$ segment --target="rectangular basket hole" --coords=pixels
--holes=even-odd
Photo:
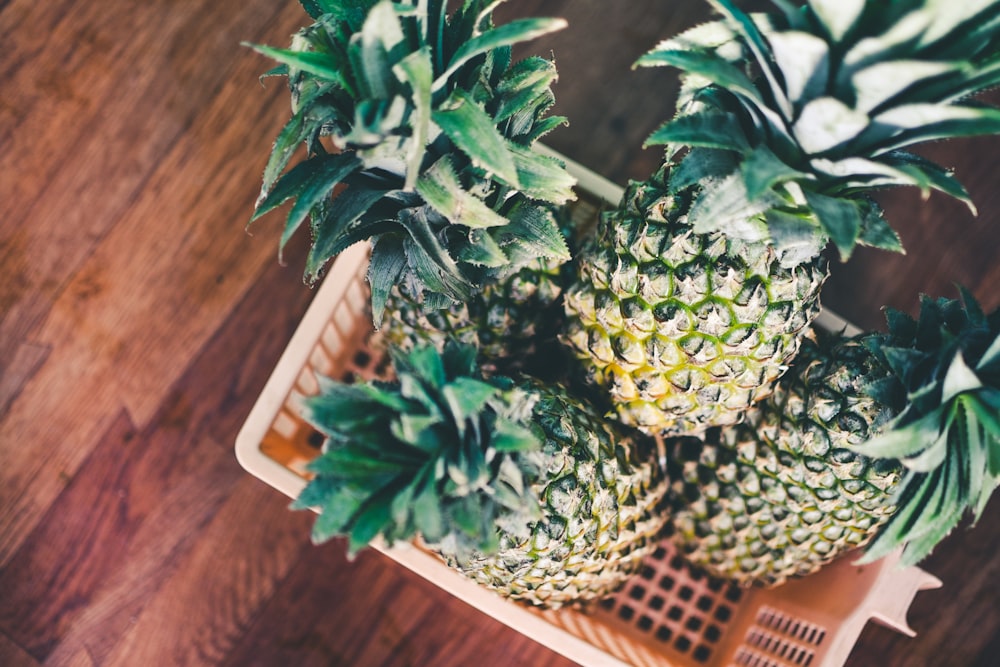
[[[670,641],[673,635],[673,631],[668,627],[664,625],[660,625],[657,629],[655,634],[655,638],[659,641],[666,643]]]
[[[825,628],[782,613],[770,607],[763,607],[757,614],[756,622],[763,627],[780,632],[795,639],[814,646],[820,646],[825,638]]]
[[[323,434],[315,430],[311,430],[307,437],[306,441],[308,445],[316,449],[320,449],[325,442],[326,438]]]
[[[678,621],[684,616],[684,611],[682,607],[675,605],[668,610],[667,617],[674,621]]]
[[[639,573],[642,578],[650,582],[654,577],[656,572],[654,568],[644,564]]]
[[[703,644],[699,644],[692,653],[692,656],[694,660],[700,663],[707,663],[712,654],[711,648]]]
[[[674,643],[675,648],[682,653],[687,653],[691,648],[692,644],[691,640],[687,637],[683,635],[679,635],[676,639]]]
[[[360,368],[366,368],[371,362],[371,356],[367,351],[362,349],[355,352],[353,359],[353,363]]]
[[[633,599],[638,601],[643,599],[646,592],[645,588],[639,585],[633,585],[629,592],[629,597]]]
[[[675,580],[669,576],[665,575],[660,578],[658,585],[663,591],[668,591],[672,590],[675,584]]]
[[[654,624],[653,618],[645,615],[641,615],[636,624],[638,628],[642,631],[647,632],[651,630]]]
[[[655,611],[659,611],[664,607],[665,603],[665,598],[659,595],[653,595],[647,603],[648,607]]]
[[[712,597],[705,595],[701,595],[698,599],[696,603],[696,607],[703,612],[708,612],[712,608],[714,601]]]
[[[623,620],[627,622],[633,618],[635,614],[635,610],[631,607],[626,605],[622,605],[618,610],[618,616]]]
[[[703,620],[696,616],[689,616],[685,623],[685,628],[693,632],[699,632],[703,625]]]
[[[725,594],[725,598],[731,602],[738,603],[742,597],[743,593],[741,589],[736,586],[730,585]]]
[[[600,600],[599,604],[603,609],[607,610],[611,610],[615,605],[615,599],[612,597],[607,597]]]
[[[723,623],[728,622],[731,617],[732,613],[730,607],[723,605],[718,606],[714,613],[714,617],[718,620]]]
[[[711,624],[706,627],[703,637],[706,641],[713,643],[718,642],[721,637],[721,630],[717,625]]]
[[[689,601],[692,599],[694,592],[692,588],[688,586],[683,586],[678,590],[678,595],[681,599],[685,601]]]

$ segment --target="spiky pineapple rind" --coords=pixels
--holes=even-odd
[[[776,586],[790,578],[808,575],[843,553],[866,544],[895,511],[890,497],[900,478],[898,464],[867,458],[863,442],[886,425],[899,409],[867,395],[867,388],[886,376],[860,341],[821,335],[818,344],[808,338],[792,369],[779,384],[774,394],[749,413],[747,423],[710,433],[705,440],[683,439],[674,444],[674,459],[681,472],[674,477],[674,539],[688,559],[713,574],[746,585]]]
[[[821,260],[788,269],[781,267],[772,248],[764,243],[747,243],[719,233],[699,234],[687,223],[691,186],[675,193],[671,166],[665,165],[650,180],[630,184],[619,207],[604,217],[597,240],[580,258],[578,279],[565,296],[567,322],[563,340],[580,360],[590,382],[609,391],[619,420],[650,433],[695,435],[711,427],[739,422],[747,408],[765,396],[798,349],[800,334],[819,312],[818,293],[826,274]]]

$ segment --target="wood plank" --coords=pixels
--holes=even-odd
[[[222,665],[226,667],[292,664],[303,667],[366,665],[401,667],[408,665],[434,665],[438,667],[514,664],[567,667],[571,662],[511,630],[404,569],[376,551],[362,551],[353,562],[346,559],[344,541],[335,540],[325,545],[308,549],[271,602],[263,609]]]
[[[153,596],[134,624],[130,625],[103,664],[107,667],[164,664],[192,666],[218,664],[249,625],[259,605],[273,595],[279,583],[297,561],[307,539],[307,516],[289,514],[286,500],[256,480],[244,475],[232,490],[226,502],[164,585],[162,592]]]
[[[4,634],[0,631],[0,665],[7,667],[40,667],[40,663],[36,661],[25,651]]]
[[[243,125],[232,123],[233,109],[243,107],[247,86],[253,86],[262,63],[251,53],[230,56],[232,77],[211,98],[181,140],[159,162],[157,171],[144,186],[143,193],[66,286],[33,342],[54,347],[52,356],[25,387],[0,425],[0,441],[22,441],[28,450],[0,472],[0,501],[12,509],[0,516],[0,565],[3,564],[62,488],[61,479],[72,476],[110,422],[106,411],[125,406],[140,427],[150,418],[194,351],[201,347],[256,278],[261,267],[275,262],[276,240],[271,237],[255,239],[242,232],[258,186],[257,166],[265,162],[268,141],[278,112],[256,113]],[[233,168],[219,168],[217,161],[202,159],[206,155],[224,156],[221,161]]]
[[[0,372],[0,417],[2,417],[12,403],[20,393],[26,383],[34,376],[51,352],[51,346],[26,343],[17,346],[12,356],[8,358]]]
[[[259,62],[238,41],[284,35],[275,3],[257,0],[236,11],[222,3],[201,1],[179,12],[169,3],[139,3],[116,0],[109,3],[70,3],[67,8],[47,3],[15,2],[0,15],[0,28],[19,49],[4,48],[0,70],[5,72],[6,108],[13,108],[16,117],[0,124],[0,173],[17,176],[0,179],[0,262],[16,280],[0,282],[0,358],[5,358],[38,327],[70,277],[144,189],[149,191],[151,174],[162,170],[163,157],[198,121],[224,81],[243,80],[242,97],[251,92]],[[261,165],[270,140],[263,131],[243,138]],[[216,155],[239,157],[235,150],[220,148]],[[229,115],[243,104],[229,99]],[[249,186],[254,181],[248,170],[243,182]],[[177,182],[167,191],[177,192]]]
[[[237,482],[246,477],[236,464],[231,448],[238,428],[312,296],[301,284],[297,273],[272,263],[170,393],[162,408],[141,433],[122,415],[111,431],[99,439],[100,444],[0,576],[0,627],[47,664],[66,664],[84,651],[100,663],[177,565]],[[297,240],[288,248],[289,261],[304,261],[306,243]],[[277,316],[260,305],[279,298],[285,307]]]
[[[997,584],[1000,580],[1000,560],[995,557],[1000,551],[1000,497],[994,497],[977,526],[970,527],[967,521],[945,539],[920,566],[941,579],[944,584],[942,588],[918,593],[908,615],[909,624],[917,633],[917,637],[909,638],[874,624],[867,625],[846,667],[864,667],[871,665],[890,667],[934,667],[947,664],[974,667],[996,666],[999,637],[998,626]]]

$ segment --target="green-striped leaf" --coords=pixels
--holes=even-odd
[[[439,160],[421,175],[416,185],[416,190],[431,207],[451,223],[477,229],[501,226],[508,224],[508,220],[488,207],[483,200],[470,193],[463,188],[448,158],[446,157]]]
[[[365,97],[385,100],[392,97],[392,91],[395,78],[392,73],[392,67],[398,58],[392,52],[404,42],[403,32],[392,2],[386,0],[376,4],[370,9],[360,32],[352,36],[348,50],[356,79],[362,86],[361,94]]]
[[[353,557],[357,552],[366,547],[385,530],[392,525],[392,501],[397,490],[388,485],[380,491],[369,498],[360,511],[355,514],[348,538],[348,558]]]
[[[345,63],[337,62],[333,54],[310,51],[303,52],[285,49],[279,49],[263,45],[245,44],[258,52],[282,63],[295,70],[303,71],[335,84],[347,90],[353,90],[344,75],[344,69]]]
[[[527,197],[541,201],[560,205],[576,198],[574,188],[577,180],[566,169],[564,164],[558,159],[540,154],[528,147],[515,144],[509,144],[510,153],[513,157],[522,191]]]
[[[863,221],[859,207],[855,202],[847,199],[830,197],[806,190],[805,195],[809,206],[830,238],[838,249],[841,259],[845,261],[850,257],[861,233]]]
[[[490,234],[488,230],[480,229],[469,230],[466,243],[460,248],[457,258],[464,262],[478,266],[493,268],[503,267],[511,263],[511,259]]]
[[[413,134],[409,143],[406,174],[404,188],[410,190],[414,188],[420,173],[420,168],[426,152],[426,145],[429,141],[432,110],[431,85],[433,74],[433,67],[430,50],[425,47],[410,54],[395,65],[393,70],[399,78],[409,84],[414,111],[410,121]]]
[[[834,97],[822,97],[809,101],[802,110],[793,128],[793,133],[803,151],[810,155],[818,155],[843,145],[856,137],[869,126],[870,121],[867,114],[854,110]]]
[[[741,171],[747,191],[747,196],[752,200],[759,198],[766,191],[783,182],[805,180],[815,180],[814,176],[796,169],[790,166],[780,159],[765,145],[761,144],[753,149],[741,165]]]
[[[866,0],[809,0],[809,6],[821,20],[822,25],[829,29],[831,38],[836,42],[840,42],[857,22],[866,6]]]
[[[493,231],[494,238],[511,258],[517,257],[518,264],[536,260],[543,257],[561,262],[568,261],[571,257],[566,241],[550,209],[544,206],[523,202],[514,207],[509,214],[510,222],[508,226]]]
[[[941,432],[941,424],[944,408],[940,407],[929,414],[901,428],[892,428],[860,445],[848,447],[859,453],[875,458],[902,459],[915,456],[926,449],[929,445],[937,440]]]
[[[751,80],[742,70],[718,56],[708,53],[684,51],[658,51],[654,50],[640,57],[636,64],[640,66],[650,66],[669,65],[688,73],[700,76],[723,88],[752,102],[756,107],[761,108],[766,106],[758,91]]]
[[[465,92],[455,91],[446,107],[434,111],[432,115],[433,121],[458,149],[468,156],[474,165],[494,175],[503,182],[512,187],[519,187],[517,172],[513,157],[509,154],[508,145],[497,129],[489,115]]]
[[[859,200],[862,212],[862,228],[858,240],[859,244],[884,250],[905,254],[900,237],[892,228],[885,218],[880,207],[875,202],[868,200]]]
[[[870,150],[877,155],[918,143],[939,139],[1000,133],[1000,109],[953,105],[949,106],[930,104],[911,104],[893,108],[875,117],[867,131],[859,138],[860,150]]]
[[[793,114],[792,108],[783,88],[780,84],[772,62],[769,56],[771,49],[759,29],[750,16],[738,9],[731,0],[708,0],[711,5],[728,19],[732,28],[742,36],[746,45],[753,54],[759,67],[767,82],[774,101],[784,118],[791,118]]]
[[[484,408],[490,399],[496,396],[498,392],[497,388],[486,382],[472,378],[460,377],[443,386],[442,394],[448,404],[450,411],[454,415],[456,424],[461,428],[465,421],[478,415]],[[459,434],[464,436],[464,432]]]
[[[729,150],[748,154],[750,148],[746,135],[736,117],[730,114],[716,113],[708,113],[681,115],[664,124],[647,139],[644,146],[658,145],[676,143],[692,146]]]
[[[314,226],[312,243],[307,264],[307,271],[315,275],[323,264],[357,241],[371,237],[358,234],[359,230],[352,225],[365,214],[377,216],[381,213],[383,219],[394,220],[399,207],[388,197],[392,191],[354,187],[350,187],[336,196],[327,208],[324,217]],[[349,236],[348,231],[353,229],[355,234]]]
[[[826,41],[815,35],[799,31],[773,32],[767,36],[775,60],[781,72],[787,96],[792,102],[819,97],[826,89],[829,76],[829,46]]]
[[[852,83],[857,95],[854,108],[866,114],[903,93],[912,90],[917,96],[928,80],[945,75],[961,77],[961,63],[918,60],[896,60],[887,62],[877,62],[854,73],[852,77]]]
[[[401,213],[401,224],[409,234],[403,244],[407,254],[408,265],[427,289],[458,301],[466,300],[471,296],[472,286],[462,273],[455,261],[447,252],[432,228],[427,218],[426,212],[421,209],[405,209]]]
[[[983,386],[982,382],[973,370],[969,368],[964,359],[962,352],[958,350],[949,365],[943,383],[941,402],[947,403],[963,392],[976,390]]]
[[[567,23],[564,19],[554,18],[528,18],[513,21],[491,29],[467,41],[454,53],[446,69],[437,79],[434,84],[434,91],[440,90],[446,83],[449,77],[471,59],[498,48],[511,46],[520,42],[530,40],[566,27]]]
[[[371,299],[373,323],[376,329],[380,329],[386,302],[392,289],[398,282],[402,273],[406,266],[406,256],[402,242],[398,237],[389,236],[377,238],[373,245],[367,276],[371,291]]]

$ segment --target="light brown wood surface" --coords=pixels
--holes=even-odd
[[[300,282],[306,239],[295,239],[283,268],[277,262],[278,217],[244,232],[271,142],[287,116],[287,98],[280,82],[258,83],[257,76],[272,65],[239,42],[282,44],[308,17],[293,0],[106,0],[99,2],[0,0],[0,624],[0,665],[361,665],[427,666],[569,665],[568,661],[522,637],[371,552],[348,563],[339,542],[316,548],[308,544],[309,516],[288,511],[286,498],[241,471],[232,453],[235,435],[313,294]],[[667,69],[633,71],[630,64],[657,41],[709,15],[703,0],[560,1],[512,0],[499,15],[559,15],[570,19],[570,29],[530,45],[533,52],[554,54],[560,70],[557,107],[572,123],[550,136],[551,146],[616,182],[645,176],[657,166],[658,152],[641,148],[644,138],[670,114],[677,78]],[[988,308],[1000,307],[1000,140],[989,138],[936,144],[925,152],[957,171],[981,209],[977,220],[953,202],[908,191],[885,193],[881,200],[903,237],[907,256],[864,251],[834,269],[823,295],[827,304],[863,327],[880,327],[882,304],[915,312],[919,292],[954,297],[954,282],[970,288]],[[870,625],[851,657],[851,665],[991,665],[999,656],[1000,502],[994,500],[977,528],[956,531],[923,565],[944,581],[944,589],[919,594],[910,614],[915,640]]]

